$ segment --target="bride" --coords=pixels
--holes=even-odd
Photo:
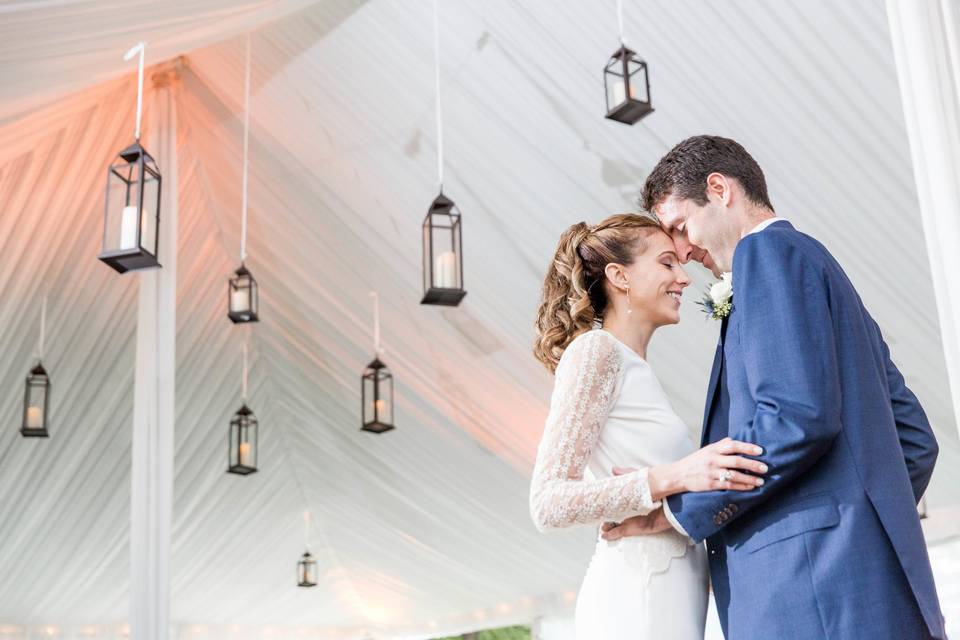
[[[535,356],[555,373],[554,389],[532,479],[529,510],[540,531],[578,525],[595,525],[639,515],[656,514],[667,496],[680,492],[722,490],[748,491],[762,484],[763,463],[741,456],[761,453],[755,445],[725,439],[696,451],[686,426],[673,410],[646,356],[648,343],[657,327],[678,323],[681,293],[690,281],[678,260],[673,242],[654,219],[633,213],[610,216],[592,228],[580,222],[563,233],[552,264],[545,278],[538,315]],[[704,549],[673,529],[609,542],[600,538],[578,594],[575,619],[578,640],[703,640],[708,592],[708,572]]]

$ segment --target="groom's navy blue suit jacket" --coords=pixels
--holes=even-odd
[[[916,507],[933,471],[939,447],[923,410],[892,361],[879,329],[838,263],[819,242],[797,231],[784,220],[740,240],[733,258],[733,311],[723,324],[705,410],[703,444],[727,437],[760,445],[769,468],[764,487],[747,492],[724,491],[676,494],[667,500],[673,516],[696,541],[707,540],[712,582],[724,633],[732,640],[945,638],[944,626]]]

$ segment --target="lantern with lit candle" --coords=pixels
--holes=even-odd
[[[42,364],[38,363],[30,372],[26,379],[23,420],[20,432],[23,437],[37,437],[44,438],[49,437],[47,426],[48,405],[50,389],[50,380]]]
[[[455,203],[442,193],[432,202],[423,223],[423,259],[424,297],[420,303],[449,306],[457,306],[466,294],[463,286],[461,240],[461,215]]]
[[[99,259],[120,273],[127,271],[158,267],[158,243],[161,187],[162,179],[156,161],[143,147],[140,142],[144,53],[145,45],[140,43],[125,54],[124,59],[128,60],[139,53],[138,78],[138,94],[134,143],[119,153],[118,159],[108,169],[105,199],[104,229],[102,247]]]
[[[241,264],[228,283],[228,317],[235,323],[258,322],[258,292],[257,283],[245,265]]]
[[[612,56],[608,62],[604,71],[604,82],[606,97],[607,118],[631,125],[654,111],[651,103],[647,63],[636,56],[635,52],[622,45]]]
[[[241,475],[247,475],[257,471],[257,450],[258,422],[252,411],[244,404],[236,413],[230,424],[228,472]]]
[[[99,259],[121,273],[131,270],[160,267],[157,257],[161,183],[162,179],[154,159],[140,144],[139,140],[119,153],[119,161],[110,166],[108,172],[102,252]]]
[[[297,571],[298,575],[298,587],[313,587],[317,586],[317,564],[308,550],[306,551],[298,563]]]
[[[362,377],[362,389],[363,423],[362,430],[379,434],[394,429],[393,418],[393,377],[384,363],[379,358],[375,358],[368,365]]]

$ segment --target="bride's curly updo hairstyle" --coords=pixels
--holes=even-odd
[[[604,281],[606,264],[616,263],[628,266],[632,264],[635,256],[646,249],[646,238],[661,227],[656,219],[648,215],[627,213],[612,215],[592,227],[583,222],[572,225],[562,234],[554,257],[543,283],[540,304],[535,324],[537,335],[534,345],[534,355],[553,373],[564,350],[580,334],[602,321],[608,302]]]

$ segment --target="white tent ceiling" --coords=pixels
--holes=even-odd
[[[446,192],[463,210],[466,299],[456,310],[420,306],[420,222],[436,190],[431,2],[337,0],[80,3],[64,1],[0,5],[0,340],[0,572],[0,624],[109,631],[127,620],[130,452],[137,277],[117,275],[94,258],[99,253],[104,168],[131,139],[136,88],[122,51],[140,39],[148,41],[148,64],[182,55],[178,101],[180,188],[176,459],[172,618],[186,630],[288,628],[351,636],[425,633],[528,619],[545,608],[568,605],[590,553],[591,530],[540,536],[527,519],[526,487],[552,381],[529,351],[540,279],[562,228],[633,207],[642,178],[670,145],[692,133],[715,132],[739,139],[765,167],[777,211],[825,242],[843,263],[886,334],[894,355],[936,426],[943,453],[929,493],[931,511],[960,506],[960,459],[883,2],[626,2],[627,39],[650,62],[655,113],[632,129],[603,119],[600,69],[616,45],[615,2],[441,1]],[[250,28],[253,45],[249,266],[261,284],[262,321],[252,331],[251,405],[261,419],[261,472],[245,479],[224,474],[227,421],[239,405],[240,330],[225,318],[225,279],[238,262],[244,39]],[[692,303],[708,276],[692,267],[695,283],[683,305],[683,323],[656,336],[650,357],[677,408],[696,434],[716,331]],[[381,292],[386,360],[397,378],[398,430],[380,437],[359,432],[359,373],[372,355],[370,290]],[[24,374],[31,368],[42,292],[50,294],[46,364],[53,381],[51,439],[23,441],[17,432]],[[321,585],[311,590],[295,589],[293,567],[302,549],[301,514],[305,507],[315,516],[311,545],[321,564]]]

